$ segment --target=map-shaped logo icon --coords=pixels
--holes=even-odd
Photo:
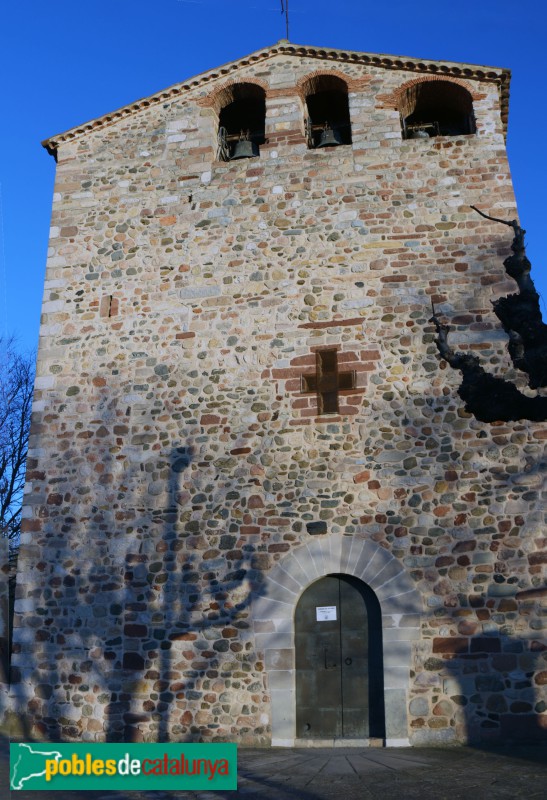
[[[13,790],[19,790],[31,788],[33,779],[42,778],[46,775],[46,760],[57,760],[61,759],[62,755],[59,751],[52,750],[46,745],[17,743],[10,746],[10,788]]]

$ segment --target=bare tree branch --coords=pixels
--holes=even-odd
[[[509,221],[494,217],[484,213],[474,205],[469,206],[483,217],[489,220],[501,223],[514,228],[515,232],[520,226],[516,220]],[[522,232],[525,233],[525,231]]]
[[[437,333],[436,343],[440,355],[452,367],[462,372],[462,382],[458,390],[459,395],[465,404],[465,410],[483,422],[514,421],[525,418],[534,421],[543,421],[547,419],[547,397],[530,397],[521,393],[513,384],[506,380],[492,375],[484,370],[478,358],[472,354],[455,352],[448,344],[449,325],[441,323],[435,314],[430,320],[435,326]]]
[[[493,303],[493,309],[508,336],[508,351],[514,366],[527,374],[530,388],[535,389],[547,386],[547,327],[542,319],[538,294],[530,275],[531,265],[526,255],[524,239],[525,231],[516,220],[506,221],[487,215],[474,206],[470,206],[485,219],[504,224],[512,228],[515,234],[511,245],[512,255],[503,261],[506,273],[516,281],[519,292],[500,298]],[[452,367],[461,371],[463,379],[458,392],[466,404],[466,410],[480,420],[487,422],[526,419],[537,421],[547,421],[547,397],[539,396],[531,397],[522,393],[511,383],[502,378],[491,375],[484,370],[476,355],[455,352],[448,343],[449,326],[441,322],[432,306],[433,315],[430,321],[434,324],[437,333],[436,342],[439,353]]]
[[[0,683],[6,683],[9,669],[9,656],[11,648],[11,623],[15,585],[15,576],[21,521],[21,510],[25,478],[25,466],[29,439],[34,376],[33,357],[20,355],[16,352],[12,341],[5,342],[0,339],[0,551]]]
[[[0,342],[0,534],[16,545],[18,541],[20,526],[20,511],[24,486],[25,466],[30,427],[33,386],[33,358],[20,355],[15,352],[12,342],[4,343]]]

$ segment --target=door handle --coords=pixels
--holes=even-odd
[[[350,665],[352,664],[352,659],[349,657],[348,656],[345,660],[345,664],[349,666]]]

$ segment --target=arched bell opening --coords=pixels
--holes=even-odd
[[[415,84],[408,88],[403,96],[400,108],[403,135],[404,139],[416,139],[440,136],[453,136],[474,134],[476,130],[471,94],[463,87],[450,81],[434,80]]]
[[[306,106],[305,131],[309,149],[331,146],[346,145],[352,143],[347,84],[341,79],[336,76],[322,75],[310,79],[304,86],[304,94]]]
[[[263,89],[255,84],[236,84],[227,88],[219,114],[218,153],[219,160],[227,161],[258,156],[260,145],[265,142],[265,116],[266,112],[265,93]]]

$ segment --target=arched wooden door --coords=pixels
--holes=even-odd
[[[337,738],[384,738],[382,643],[380,606],[374,592],[360,580],[347,575],[329,575],[312,584],[302,595],[297,605],[295,617],[296,703],[296,734],[298,738],[324,739]]]

